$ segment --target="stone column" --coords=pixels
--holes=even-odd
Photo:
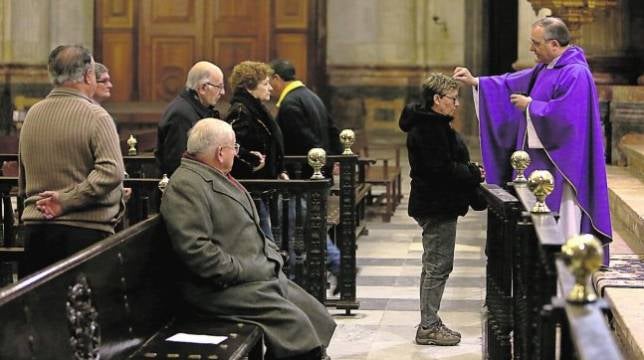
[[[49,49],[62,44],[81,44],[90,49],[93,49],[94,21],[94,1],[80,0],[50,0],[51,5]]]
[[[530,43],[530,35],[532,24],[539,19],[549,15],[551,13],[549,9],[541,9],[538,14],[535,14],[534,10],[528,0],[518,0],[518,16],[517,53],[517,60],[512,65],[515,70],[519,70],[529,68],[535,66],[535,59],[534,54],[529,51]]]
[[[10,12],[5,15],[5,19],[9,22],[11,31],[9,49],[8,62],[15,64],[33,65],[46,63],[49,50],[50,20],[49,22],[50,5],[50,1],[30,0],[12,0],[10,3]]]

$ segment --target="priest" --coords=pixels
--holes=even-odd
[[[608,266],[609,252],[608,245],[612,238],[603,143],[597,92],[583,49],[570,43],[570,34],[563,20],[553,17],[538,19],[532,26],[530,51],[535,54],[537,65],[533,68],[497,76],[474,77],[467,68],[457,67],[454,71],[453,78],[473,87],[476,110],[480,125],[481,149],[488,183],[502,185],[513,177],[509,159],[513,152],[522,149],[529,153],[532,162],[525,173],[538,169],[551,171],[555,180],[555,189],[546,201],[550,209],[560,214],[559,224],[566,239],[581,233],[591,233],[600,239],[604,245],[604,264]]]

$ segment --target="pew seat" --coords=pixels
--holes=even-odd
[[[80,358],[123,359],[127,358],[144,359],[263,359],[263,336],[259,327],[251,324],[236,323],[214,319],[206,321],[192,316],[177,295],[176,278],[181,266],[174,256],[164,225],[157,214],[63,260],[0,290],[0,359],[61,359]],[[178,333],[224,336],[225,340],[217,345],[171,342],[165,339]]]

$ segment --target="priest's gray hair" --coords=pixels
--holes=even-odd
[[[562,19],[555,17],[545,17],[538,20],[533,24],[533,27],[540,27],[544,29],[544,40],[555,40],[562,46],[567,46],[570,41],[570,33],[566,25]]]
[[[204,154],[213,151],[218,147],[228,145],[233,138],[234,132],[231,125],[219,119],[211,118],[205,118],[198,121],[188,133],[187,148],[188,154],[196,156]]]
[[[191,69],[189,70],[185,86],[189,89],[197,90],[201,86],[209,81],[212,74],[216,72],[217,66],[207,61],[199,61],[193,65]]]
[[[421,93],[422,101],[426,109],[431,108],[434,104],[434,95],[438,94],[439,95],[444,96],[450,91],[459,89],[459,83],[451,77],[445,75],[441,73],[430,73],[423,81],[421,85]]]
[[[94,69],[94,62],[90,50],[80,45],[60,45],[50,52],[48,60],[48,69],[50,78],[53,84],[58,86],[68,82],[75,83],[81,83],[85,74],[89,71]]]

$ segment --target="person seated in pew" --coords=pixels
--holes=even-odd
[[[225,120],[230,123],[236,135],[240,148],[231,173],[235,177],[239,179],[289,179],[283,164],[284,149],[282,132],[270,113],[262,103],[270,100],[272,88],[269,81],[273,72],[269,65],[261,62],[249,61],[244,61],[234,67],[230,79],[233,96],[231,100],[231,107]],[[255,203],[260,217],[260,225],[267,236],[273,240],[268,200],[256,199]]]
[[[242,185],[230,175],[238,148],[234,132],[230,124],[218,119],[208,118],[198,121],[188,134],[187,150],[164,193],[161,203],[161,211],[173,248],[189,272],[181,277],[179,286],[186,305],[201,317],[214,317],[259,325],[264,331],[268,359],[329,359],[325,352],[336,325],[324,306],[295,283],[287,279],[282,270],[283,260],[274,242],[268,240],[261,228],[257,211],[250,195]]]
[[[75,253],[114,233],[114,226],[124,213],[123,189],[122,185],[124,168],[117,132],[110,115],[92,100],[96,87],[95,62],[89,50],[78,45],[63,45],[55,48],[49,55],[48,68],[54,87],[47,97],[29,109],[20,133],[19,150],[19,194],[25,197],[22,219],[25,225],[25,257],[18,271],[21,277],[27,275]]]

